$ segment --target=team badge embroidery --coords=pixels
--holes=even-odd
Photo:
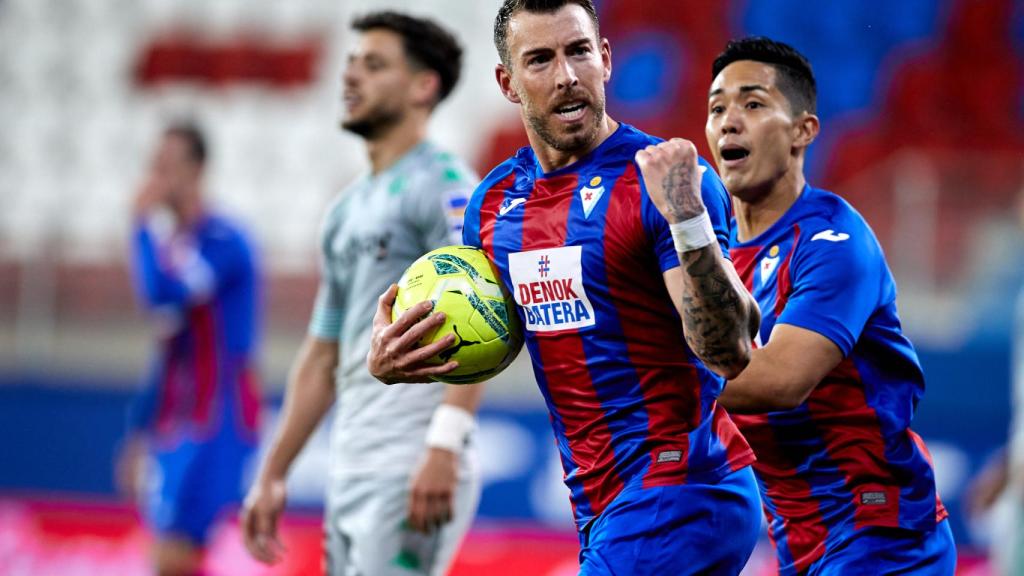
[[[606,189],[602,185],[602,178],[599,176],[595,176],[588,181],[588,185],[581,188],[580,192],[585,219],[588,218],[594,207],[603,195]]]
[[[765,285],[776,269],[779,263],[779,256],[780,250],[778,245],[773,245],[769,250],[768,255],[760,261],[760,276],[761,284]]]

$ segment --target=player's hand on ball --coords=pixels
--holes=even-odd
[[[380,296],[376,313],[373,320],[370,351],[367,358],[367,366],[372,375],[386,384],[418,382],[432,382],[430,376],[446,374],[459,366],[455,360],[441,365],[426,365],[425,361],[454,344],[455,336],[449,334],[435,342],[424,346],[417,345],[421,339],[444,323],[444,313],[429,314],[433,306],[429,301],[419,303],[405,311],[392,324],[391,319],[398,287],[393,283],[386,292]]]
[[[412,529],[428,534],[453,519],[454,493],[457,483],[459,458],[452,452],[442,448],[430,447],[412,478],[410,485],[408,523]]]
[[[281,560],[286,550],[278,535],[278,521],[285,507],[286,499],[285,480],[258,480],[250,490],[244,502],[241,514],[241,527],[245,546],[252,557],[265,564],[275,564]]]
[[[640,169],[648,193],[657,208],[670,224],[685,221],[700,215],[705,209],[701,196],[701,183],[703,168],[698,165],[696,147],[689,141],[677,138],[654,145],[650,145],[636,153],[635,159]]]

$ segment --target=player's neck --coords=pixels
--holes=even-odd
[[[761,235],[783,216],[796,201],[802,192],[806,182],[802,169],[787,171],[782,177],[775,181],[762,193],[745,194],[741,197],[734,195],[737,226],[737,239],[741,242],[747,242]]]
[[[365,141],[372,172],[375,175],[387,170],[412,149],[426,138],[426,129],[428,117],[422,118],[415,114],[407,114],[403,120],[389,129],[373,138]]]
[[[528,139],[544,173],[548,173],[568,166],[578,161],[598,147],[617,130],[619,123],[606,114],[601,122],[597,135],[591,144],[584,149],[569,151],[561,151],[547,145],[540,136],[531,130],[527,130]]]
[[[176,222],[178,229],[185,230],[192,228],[195,224],[201,220],[205,212],[205,208],[203,204],[201,194],[197,188],[182,198],[178,201],[173,203],[168,206],[173,214]]]

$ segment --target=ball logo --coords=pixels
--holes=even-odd
[[[509,269],[515,292],[514,297],[524,313],[526,329],[536,331],[553,331],[578,328],[595,325],[594,311],[584,289],[581,264],[582,246],[571,246],[509,254]]]

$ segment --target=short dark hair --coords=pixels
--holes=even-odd
[[[188,146],[190,158],[197,164],[201,166],[205,164],[207,157],[207,145],[205,136],[202,130],[197,123],[189,120],[182,120],[168,124],[164,131],[164,136],[173,136],[178,137],[184,140]]]
[[[402,38],[405,55],[414,65],[434,71],[439,75],[441,87],[438,96],[438,102],[442,101],[452,92],[460,77],[462,57],[462,48],[452,34],[432,20],[425,18],[420,18],[393,11],[375,11],[356,18],[352,22],[352,28],[360,32],[382,29],[398,34]]]
[[[712,65],[712,82],[726,66],[736,61],[749,60],[769,64],[776,70],[778,88],[788,99],[793,113],[806,112],[816,115],[816,83],[811,65],[805,57],[790,45],[761,36],[754,36],[728,42],[725,49],[717,56]]]
[[[581,6],[587,13],[593,23],[596,35],[600,39],[600,31],[598,15],[592,0],[505,0],[499,10],[494,23],[494,43],[501,62],[508,67],[510,59],[507,40],[509,22],[514,14],[521,10],[538,13],[552,13],[569,4],[575,4]]]

